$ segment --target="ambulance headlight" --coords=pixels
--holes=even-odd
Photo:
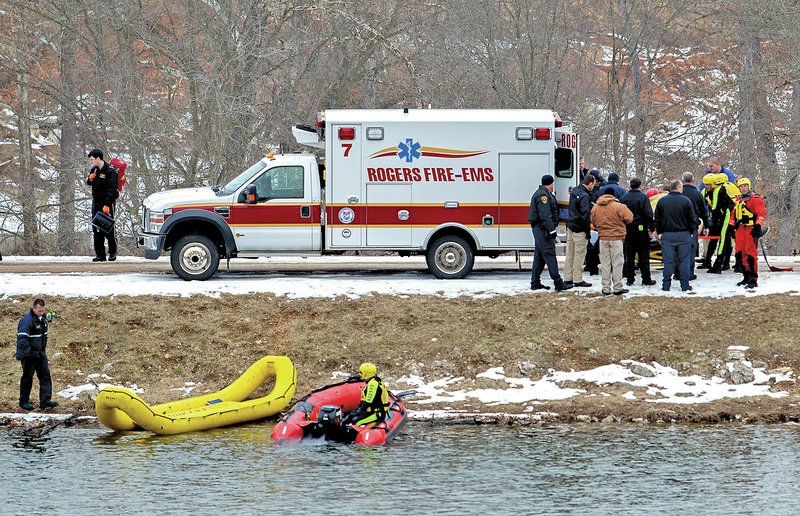
[[[148,232],[154,233],[158,233],[163,225],[164,221],[172,214],[172,209],[161,211],[150,211],[148,221]]]

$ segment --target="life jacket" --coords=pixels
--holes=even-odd
[[[377,413],[382,416],[387,412],[389,405],[389,397],[388,390],[385,385],[379,377],[376,376],[369,379],[363,387],[361,397],[361,401],[367,404],[366,414]]]
[[[741,196],[735,207],[735,216],[740,225],[748,226],[752,226],[757,223],[761,225],[765,222],[766,216],[766,208],[762,197],[757,192],[751,192],[745,196]]]

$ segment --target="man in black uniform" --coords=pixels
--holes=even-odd
[[[119,193],[117,186],[117,171],[104,161],[103,151],[94,148],[88,155],[90,163],[92,167],[86,183],[92,187],[92,218],[100,211],[113,218],[115,214],[115,202]],[[115,261],[117,256],[117,244],[113,225],[111,231],[107,234],[93,226],[93,239],[96,256],[91,260],[95,262],[106,261],[105,239],[108,239],[108,261]]]
[[[21,362],[23,372],[20,382],[20,389],[19,406],[25,410],[33,410],[33,406],[30,401],[30,395],[32,387],[34,372],[38,376],[39,384],[39,392],[40,408],[46,409],[56,407],[59,403],[51,401],[52,391],[52,383],[46,351],[48,323],[45,314],[45,302],[41,299],[36,299],[27,314],[19,321],[16,346],[16,359]]]
[[[662,246],[663,264],[663,271],[662,290],[669,291],[671,286],[671,282],[676,269],[679,274],[682,292],[693,290],[689,283],[692,239],[690,235],[697,230],[698,219],[690,200],[681,194],[682,190],[682,181],[674,180],[669,183],[670,190],[669,194],[661,198],[657,203],[654,216],[656,229]]]
[[[694,178],[693,173],[687,171],[682,174],[683,189],[682,194],[687,197],[691,201],[697,216],[702,223],[702,235],[708,234],[708,215],[707,204],[701,193],[693,184]],[[696,265],[695,259],[698,255],[699,249],[698,230],[692,233],[692,245],[690,265],[690,280],[696,279],[695,270]]]
[[[638,267],[641,272],[642,285],[649,286],[656,283],[651,277],[649,258],[650,246],[650,236],[655,229],[651,204],[649,199],[640,189],[642,183],[640,179],[635,178],[630,181],[631,189],[619,200],[630,209],[634,217],[632,223],[627,225],[625,243],[625,258],[622,275],[626,278],[628,286],[634,285],[637,258],[638,260]]]
[[[557,226],[559,218],[557,202],[553,194],[554,186],[554,177],[546,173],[542,178],[541,187],[532,195],[528,218],[531,224],[535,248],[531,280],[531,290],[551,288],[541,283],[540,278],[546,264],[551,278],[557,291],[564,291],[573,287],[563,281],[558,270],[555,248],[555,240],[557,236]]]

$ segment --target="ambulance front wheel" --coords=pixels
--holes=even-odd
[[[434,241],[427,254],[427,264],[429,269],[434,276],[441,279],[459,279],[468,275],[472,270],[474,263],[474,254],[470,245],[463,238],[456,236],[443,236]]]
[[[220,256],[216,244],[206,236],[195,234],[190,234],[179,239],[174,245],[171,252],[171,264],[174,271],[179,277],[185,280],[206,280],[215,274],[218,268]]]

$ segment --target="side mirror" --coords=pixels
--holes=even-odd
[[[257,204],[258,195],[257,194],[257,189],[255,185],[249,185],[243,190],[242,194],[244,198],[243,201],[246,204]]]

